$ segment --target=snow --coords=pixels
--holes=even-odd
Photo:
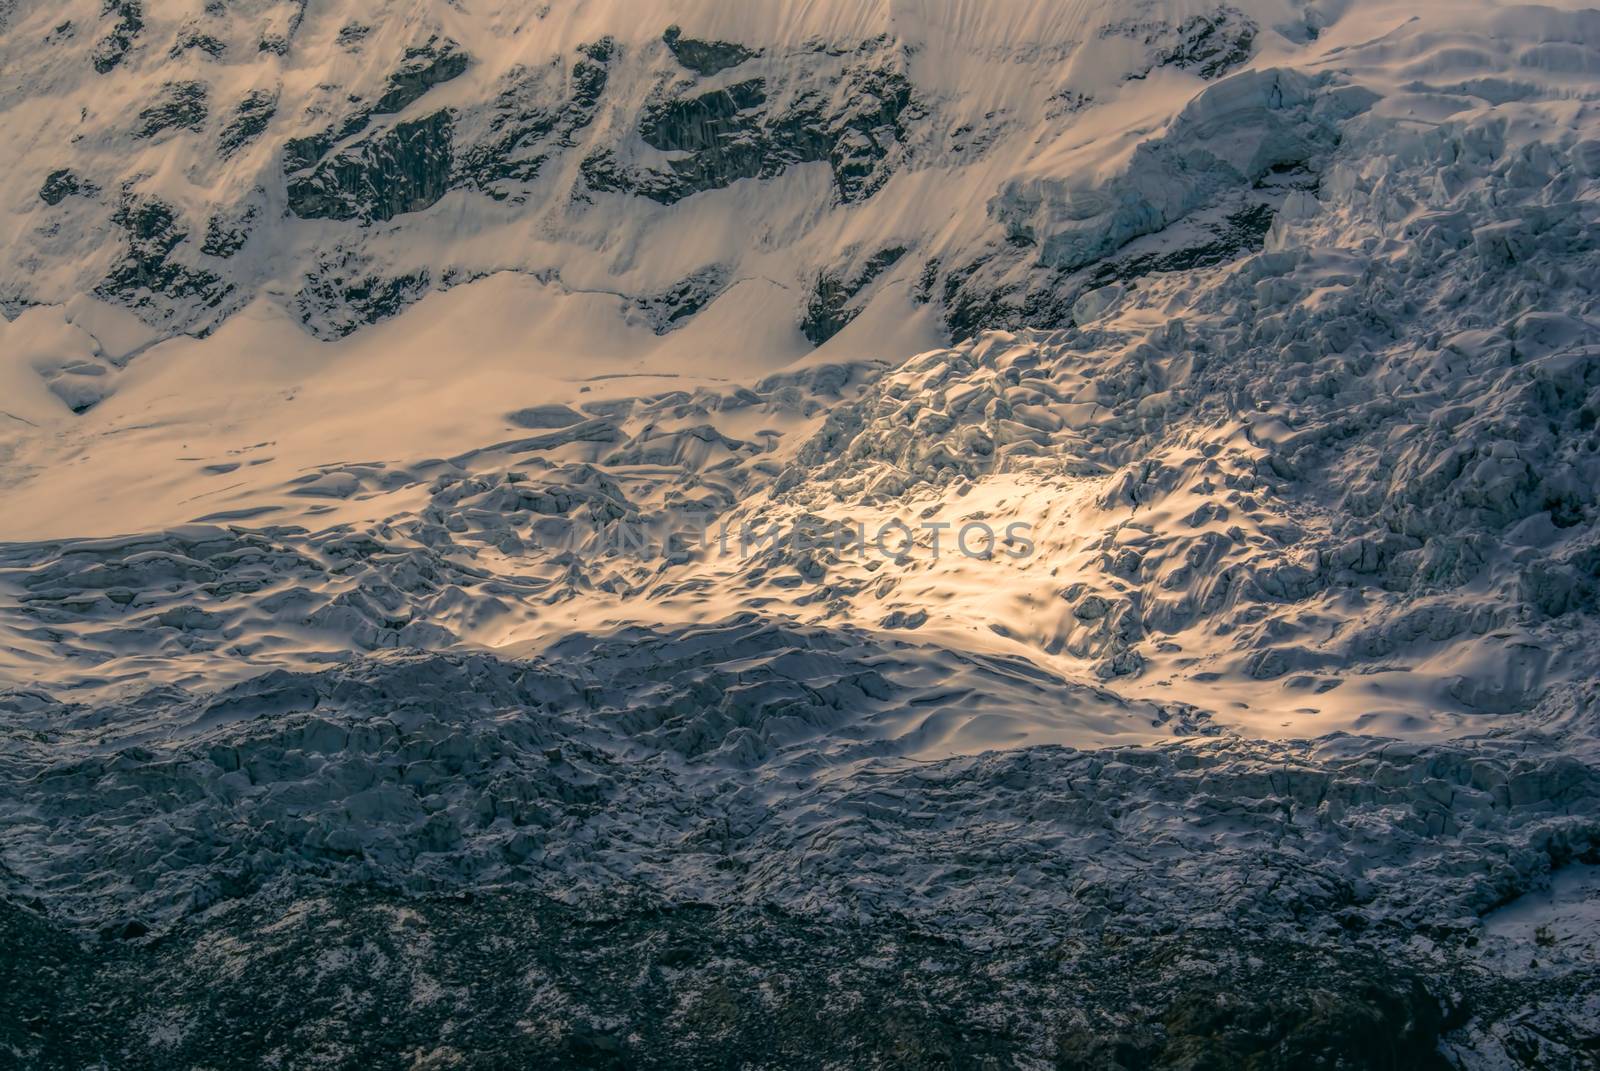
[[[1600,14],[1569,5],[1240,2],[1255,35],[1239,63],[1159,59],[1212,4],[733,4],[705,2],[550,9],[256,5],[240,19],[161,9],[110,73],[93,74],[99,6],[19,7],[0,33],[0,66],[31,73],[0,89],[0,132],[17,153],[0,186],[8,264],[0,267],[0,711],[4,889],[68,927],[168,929],[287,881],[437,893],[525,889],[580,905],[635,893],[672,904],[769,905],[817,920],[899,920],[977,948],[1062,934],[1214,927],[1410,956],[1443,988],[1469,976],[1553,986],[1557,1034],[1584,1028],[1580,987],[1595,939],[1597,578],[1600,210]],[[575,109],[575,51],[611,36],[614,47],[593,116],[539,134],[537,175],[451,188],[393,218],[297,218],[287,200],[283,142],[322,133],[383,92],[405,48],[449,38],[471,58],[462,73],[330,145],[329,155],[449,107],[460,148],[488,144],[508,84]],[[794,148],[779,114],[816,94],[847,127],[904,76],[916,107],[853,187],[826,152],[667,200],[591,181],[598,153],[657,180],[694,154],[650,148],[636,132],[649,109],[760,76],[771,113],[754,135]],[[906,556],[779,542],[745,551],[740,532],[821,524],[918,529]],[[1460,1066],[1515,1066],[1521,1010],[1477,1011],[1444,1048]],[[206,80],[211,113],[198,127],[134,138],[131,118],[182,78]],[[666,25],[754,51],[733,68],[693,80],[660,39]],[[613,552],[630,525],[693,531],[709,519],[734,542],[651,555]],[[267,129],[226,156],[215,145],[233,103],[255,88],[277,94]],[[800,329],[823,278],[857,282],[820,347]],[[958,554],[955,533],[973,523],[1026,534],[1029,553]],[[225,43],[218,58],[165,43],[202,18]],[[147,235],[117,220],[141,196],[171,207]],[[228,257],[198,248],[218,217],[248,232]],[[86,186],[52,205],[39,187],[68,165]],[[257,47],[262,24],[293,37],[286,54]],[[160,254],[108,287],[143,241]]]

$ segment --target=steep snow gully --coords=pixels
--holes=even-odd
[[[0,1],[0,228],[0,1064],[29,1068],[484,1067],[1593,1068],[1600,1057],[1600,12],[1572,5],[1354,0],[740,4],[736,2]]]

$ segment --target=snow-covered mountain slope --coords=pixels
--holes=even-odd
[[[5,947],[56,947],[76,990],[106,1006],[93,1052],[113,1065],[370,1064],[383,1041],[336,1008],[354,978],[425,1013],[438,1061],[696,1062],[733,1036],[742,1060],[780,1059],[756,1039],[775,1016],[837,1063],[1165,1067],[1190,1056],[1224,1066],[1585,1066],[1595,1039],[1591,865],[1600,861],[1594,652],[1600,583],[1600,120],[1600,13],[1571,5],[1312,3],[998,3],[148,4],[0,7],[0,128],[13,154],[0,179],[0,494],[0,808]],[[514,916],[525,988],[446,998],[436,976],[477,979],[496,953],[453,943]],[[337,933],[390,951],[247,985],[235,973]],[[19,1060],[70,1065],[83,1025],[51,1016],[0,1036]],[[791,1025],[847,994],[865,1011],[837,1033]],[[378,981],[387,955],[435,979],[403,994]],[[544,935],[553,918],[623,928],[592,940]],[[909,963],[947,998],[901,1004]],[[302,998],[339,1025],[313,1038],[293,1011]],[[404,912],[453,952],[389,932]],[[167,997],[150,1008],[122,991],[138,975]],[[218,1013],[213,984],[261,1010]],[[438,906],[459,895],[478,905],[453,924]],[[840,965],[827,985],[803,967],[808,955]],[[991,970],[1006,999],[970,986]]]
[[[505,270],[528,274],[550,288],[620,294],[630,319],[663,333],[719,301],[766,304],[788,356],[833,334],[881,290],[905,304],[914,285],[953,290],[1016,235],[1015,209],[983,206],[1038,161],[1046,174],[1092,112],[1106,113],[1094,152],[1122,155],[1207,82],[1310,37],[1323,16],[1278,0],[1240,6],[1199,3],[1015,5],[1000,14],[981,4],[892,5],[577,4],[548,9],[508,6],[248,4],[25,6],[9,17],[3,63],[35,72],[6,87],[4,137],[20,150],[2,188],[13,260],[0,281],[7,312],[88,293],[134,309],[160,332],[204,333],[261,295],[287,304],[316,336],[331,339],[396,312],[425,294]],[[941,297],[928,312],[966,334],[986,320]],[[1115,220],[1109,242],[1139,227]]]

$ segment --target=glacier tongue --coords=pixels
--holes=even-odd
[[[12,262],[0,268],[0,822],[0,990],[0,1046],[24,1066],[375,1066],[682,1064],[1585,1067],[1595,1039],[1593,868],[1600,856],[1595,643],[1600,601],[1599,17],[1563,6],[1151,2],[988,5],[913,5],[349,6],[13,7],[0,22],[0,127],[18,154],[0,184]]]

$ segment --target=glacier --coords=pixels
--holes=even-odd
[[[1588,1068],[1600,1041],[1600,683],[1592,657],[1600,636],[1600,13],[1575,4],[1321,0],[823,3],[143,3],[0,3],[0,130],[13,151],[0,188],[0,692],[0,1052],[15,1067],[971,1066],[1037,1068]],[[899,551],[738,533],[887,528],[911,537]],[[732,539],[643,544],[638,531],[735,532]],[[950,549],[968,525],[1002,534],[978,554]]]

